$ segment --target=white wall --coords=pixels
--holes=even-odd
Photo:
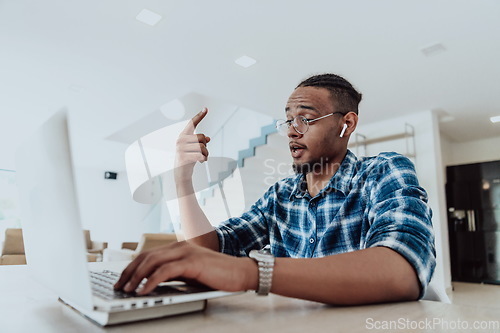
[[[140,204],[132,200],[125,171],[119,171],[117,180],[110,180],[104,179],[104,169],[85,167],[75,169],[79,205],[83,228],[91,230],[91,236],[93,240],[100,241],[108,241],[108,247],[116,248],[120,248],[122,241],[138,241],[143,232],[152,232],[150,222],[146,219],[151,208],[151,205]],[[155,232],[159,232],[159,224],[158,228]]]
[[[406,122],[415,128],[415,140],[416,156],[414,160],[420,184],[428,193],[429,204],[433,212],[433,226],[435,231],[436,241],[437,264],[433,279],[442,286],[447,289],[451,288],[451,280],[448,235],[445,196],[443,166],[441,151],[441,145],[439,132],[438,116],[431,111],[423,111],[411,115],[394,118],[366,125],[360,123],[356,132],[364,135],[369,139],[404,132]],[[373,155],[383,151],[394,151],[405,153],[406,145],[404,140],[398,140],[381,143],[367,147],[367,155]]]
[[[452,141],[445,136],[442,136],[443,158],[446,166],[476,163],[498,160],[500,160],[500,136],[479,140],[460,143]]]
[[[87,129],[78,128],[78,118],[73,117],[70,127],[73,131],[71,136],[72,156],[75,167],[75,174],[80,212],[83,228],[90,230],[92,239],[98,241],[107,241],[110,248],[120,248],[123,241],[138,241],[144,232],[160,232],[160,211],[151,205],[138,203],[133,200],[127,178],[125,163],[125,154],[128,144],[121,143],[92,137]],[[103,179],[105,171],[119,172],[116,180]]]

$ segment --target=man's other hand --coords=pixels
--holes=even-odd
[[[238,258],[216,252],[206,248],[184,242],[180,242],[156,248],[142,253],[128,265],[115,285],[115,289],[130,292],[136,291],[141,281],[146,277],[147,281],[141,289],[137,290],[137,294],[142,295],[148,294],[161,282],[179,279],[183,280],[188,279],[196,281],[214,289],[229,291],[243,291],[257,288],[258,282],[258,270],[257,265],[251,258]]]

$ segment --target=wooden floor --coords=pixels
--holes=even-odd
[[[500,285],[482,284],[458,282],[452,282],[453,292],[449,295],[452,303],[460,305],[489,308],[498,309],[500,318]]]

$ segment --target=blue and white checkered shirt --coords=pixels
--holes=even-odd
[[[352,152],[348,151],[339,169],[324,189],[313,198],[309,195],[303,175],[292,176],[277,182],[245,213],[241,217],[231,218],[216,228],[221,252],[237,256],[245,256],[253,249],[260,249],[270,243],[272,253],[277,257],[309,258],[326,256],[379,246],[391,248],[406,258],[416,271],[422,287],[420,297],[424,294],[435,267],[434,234],[431,221],[432,212],[427,204],[427,193],[419,186],[413,164],[408,158],[396,153],[382,153],[375,157],[357,159]]]

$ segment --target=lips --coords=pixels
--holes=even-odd
[[[304,150],[308,148],[304,145],[299,144],[295,142],[290,142],[289,145],[290,150],[293,158],[300,158],[302,155]]]

